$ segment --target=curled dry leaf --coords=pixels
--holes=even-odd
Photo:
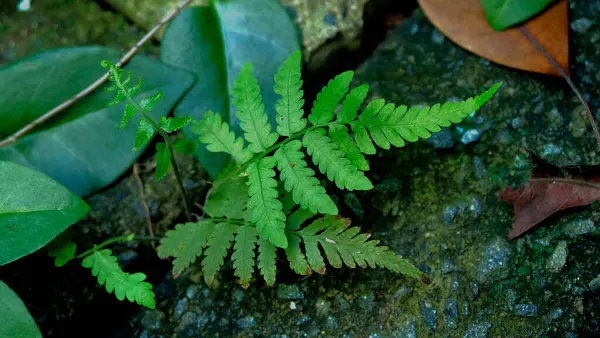
[[[419,0],[419,4],[434,26],[457,44],[473,53],[499,64],[518,69],[557,76],[561,75],[556,69],[516,27],[500,32],[494,30],[487,21],[480,0]],[[524,25],[557,62],[564,69],[568,71],[569,67],[568,46],[568,9],[566,0],[561,0],[535,18]]]
[[[529,183],[515,190],[507,186],[500,195],[500,199],[513,204],[514,208],[514,223],[508,237],[512,239],[520,236],[541,222],[559,211],[574,207],[588,205],[600,199],[600,166],[570,166],[560,167],[551,164],[530,153],[531,160],[534,165]]]

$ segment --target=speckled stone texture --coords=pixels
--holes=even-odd
[[[176,280],[169,277],[157,287],[158,305],[156,310],[143,313],[131,323],[138,337],[455,337],[586,337],[598,335],[600,269],[599,230],[600,212],[597,204],[555,217],[521,238],[510,241],[506,236],[512,222],[512,209],[496,196],[506,184],[525,181],[527,169],[523,149],[528,148],[547,159],[560,164],[599,164],[598,149],[578,101],[562,80],[504,68],[472,55],[453,44],[435,30],[421,12],[417,11],[412,18],[397,28],[357,72],[358,81],[371,85],[370,98],[384,97],[398,104],[428,104],[476,95],[499,80],[505,83],[498,96],[478,113],[460,125],[447,130],[442,143],[421,142],[370,157],[375,190],[364,193],[341,193],[342,212],[397,252],[404,255],[432,277],[434,284],[427,286],[383,270],[328,269],[326,276],[296,277],[281,260],[277,285],[271,289],[258,280],[246,291],[237,285],[230,264],[221,273],[211,289],[202,283],[198,263]],[[571,2],[570,17],[572,22],[586,18],[592,25],[577,24],[571,33],[572,73],[574,80],[586,94],[595,113],[600,104],[600,50],[595,46],[600,39],[600,26],[595,21],[600,15],[600,1],[580,1]]]

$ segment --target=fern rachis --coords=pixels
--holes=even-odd
[[[275,107],[277,125],[274,129],[268,122],[257,81],[253,78],[251,66],[246,65],[233,85],[234,103],[244,137],[238,137],[215,113],[207,112],[201,121],[194,122],[194,130],[209,151],[230,153],[236,164],[235,168],[215,182],[205,210],[209,217],[195,224],[213,233],[208,241],[198,239],[207,247],[184,253],[174,248],[183,229],[177,228],[169,233],[158,249],[167,256],[174,256],[177,273],[198,255],[205,255],[202,261],[206,282],[212,281],[232,243],[235,274],[244,288],[248,285],[257,259],[258,270],[269,286],[275,282],[277,248],[283,249],[292,269],[299,274],[321,273],[325,272],[325,259],[334,267],[382,267],[427,282],[427,277],[407,261],[350,225],[349,220],[337,217],[338,209],[305,159],[307,155],[325,178],[335,183],[338,188],[352,190],[368,190],[374,187],[365,174],[370,168],[364,154],[375,154],[378,147],[385,149],[427,138],[444,127],[457,123],[487,102],[500,87],[500,83],[480,95],[462,102],[439,104],[419,109],[387,103],[382,99],[370,101],[363,111],[358,112],[368,93],[368,86],[364,85],[349,89],[354,72],[345,72],[331,80],[319,94],[307,119],[303,117],[302,82],[300,78],[301,60],[300,53],[296,52],[286,60],[275,76],[275,92],[281,96]],[[242,177],[247,183],[247,196],[240,197],[246,206],[232,202],[236,198],[223,193],[221,188]],[[299,208],[292,213],[288,207],[283,208],[277,188],[279,180],[281,188]],[[341,102],[341,107],[335,119],[335,109]],[[234,211],[226,213],[228,204]],[[233,186],[238,192],[246,191]],[[309,225],[303,224],[315,218]]]

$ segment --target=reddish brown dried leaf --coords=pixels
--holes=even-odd
[[[600,199],[600,166],[575,166],[559,167],[546,162],[530,153],[531,159],[535,166],[532,170],[532,176],[527,185],[514,190],[507,186],[500,195],[500,199],[513,204],[514,208],[514,222],[508,236],[511,240],[521,235],[552,215],[559,211],[574,207],[588,205]]]
[[[559,76],[559,72],[516,27],[500,32],[493,30],[487,21],[480,0],[419,0],[420,6],[434,25],[454,42],[469,51],[496,63],[517,69]],[[568,8],[566,0],[561,0],[539,15],[524,25],[532,35],[549,53],[568,74],[569,67],[568,24]]]

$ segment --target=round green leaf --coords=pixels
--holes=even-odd
[[[0,160],[8,160],[42,171],[79,195],[87,195],[111,183],[130,167],[144,149],[132,152],[139,116],[123,129],[117,129],[125,110],[125,101],[109,108],[107,104],[115,95],[99,88],[33,132],[19,139],[17,143],[0,149]],[[112,49],[101,47],[74,47],[53,50],[29,57],[0,69],[0,129],[0,138],[6,137],[77,93],[103,75],[105,69],[100,66],[101,59],[117,61],[121,53]],[[195,81],[194,75],[143,56],[135,56],[124,69],[144,78],[144,84],[137,98],[151,96],[162,90],[165,96],[149,114],[156,120],[167,114],[179,99]]]
[[[225,1],[211,1],[211,5],[204,7],[193,7],[185,10],[168,26],[161,44],[160,57],[163,62],[188,70],[196,74],[199,80],[177,106],[174,112],[175,116],[192,116],[199,120],[206,111],[210,110],[220,113],[224,121],[229,123],[240,136],[239,121],[235,118],[231,95],[231,90],[234,80],[245,63],[250,62],[260,85],[266,112],[270,119],[271,125],[275,125],[275,106],[278,96],[273,92],[274,82],[273,78],[279,67],[288,56],[300,48],[298,33],[293,23],[283,8],[274,0],[229,0]],[[203,145],[196,150],[195,156],[214,178],[229,163],[229,157],[221,153],[209,153]],[[182,130],[187,138],[196,140],[197,136],[187,127]]]
[[[554,0],[481,0],[484,11],[487,19],[490,24],[495,30],[500,31],[522,22],[532,17],[540,12],[549,4]]]
[[[0,307],[0,337],[21,338],[41,338],[42,336],[34,320],[29,313],[23,302],[15,292],[7,286],[4,282],[0,281],[0,304],[3,304]]]
[[[23,166],[9,162],[0,161],[0,267],[37,250],[45,245],[71,225],[82,218],[89,212],[90,208],[84,201],[54,180],[41,173]]]

